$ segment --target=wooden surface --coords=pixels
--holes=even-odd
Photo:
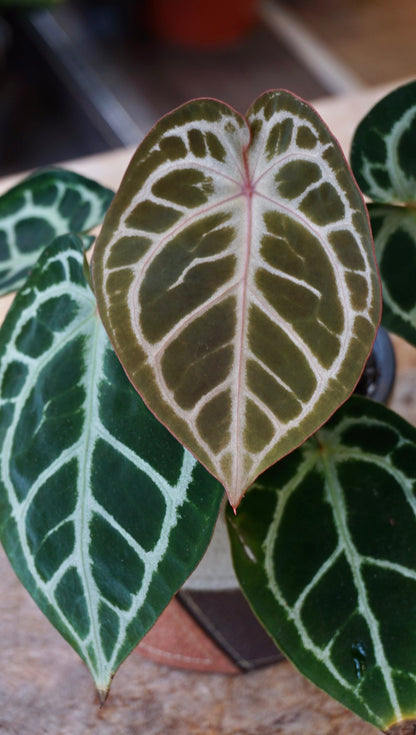
[[[234,676],[177,671],[145,660],[135,651],[116,675],[108,702],[99,709],[92,681],[82,662],[41,614],[14,576],[4,555],[0,551],[0,734],[5,735],[209,735],[369,735],[377,732],[309,683],[286,662],[253,673]],[[319,101],[317,107],[347,151],[354,125],[385,90],[377,89],[348,98]],[[416,423],[416,351],[396,339],[398,379],[391,406]],[[102,183],[117,187],[132,151],[119,151],[71,163],[68,167],[97,179]],[[7,297],[0,303],[0,315],[5,313],[12,297]],[[0,192],[17,180],[0,180]]]

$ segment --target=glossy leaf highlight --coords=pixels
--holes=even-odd
[[[22,285],[42,250],[58,236],[69,232],[78,233],[85,233],[100,223],[113,197],[113,192],[93,181],[70,171],[58,169],[53,169],[34,173],[0,197],[0,295],[19,289]],[[88,239],[87,246],[91,245],[92,239]]]
[[[398,724],[416,717],[416,429],[380,404],[354,397],[347,402],[315,437],[260,477],[241,504],[236,515],[227,513],[235,567],[241,585],[251,605],[277,644],[309,679],[359,715],[381,729],[402,732]]]
[[[105,221],[95,249],[93,265],[94,284],[101,317],[127,374],[153,412],[200,460],[224,484],[233,507],[260,472],[294,448],[322,424],[354,388],[372,344],[379,319],[380,295],[366,210],[337,143],[314,111],[304,102],[285,91],[266,93],[251,106],[246,119],[224,104],[213,100],[194,100],[162,119],[138,148]]]
[[[82,243],[74,236],[65,236],[58,239],[45,251],[25,286],[18,294],[0,332],[0,537],[14,569],[43,612],[79,654],[90,669],[102,698],[106,695],[114,672],[159,616],[163,609],[201,558],[210,539],[222,494],[221,487],[148,411],[126,377],[114,353],[97,314],[95,299],[84,279]]]

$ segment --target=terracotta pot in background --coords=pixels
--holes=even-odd
[[[259,0],[148,0],[148,17],[151,30],[160,39],[195,47],[205,47],[223,45],[234,42],[254,27],[258,20],[258,8]]]

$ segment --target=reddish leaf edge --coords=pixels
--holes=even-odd
[[[291,450],[280,457],[279,462],[301,446],[323,427],[332,417],[348,400],[353,394],[360,380],[373,348],[382,317],[382,287],[380,274],[375,252],[375,247],[369,214],[364,196],[357,182],[348,159],[338,139],[334,134],[322,116],[313,105],[300,96],[284,88],[270,88],[257,96],[244,114],[238,111],[231,105],[215,97],[195,97],[173,108],[159,118],[148,131],[135,149],[120,183],[119,189],[128,178],[127,174],[130,163],[135,154],[137,149],[152,133],[155,129],[165,118],[195,102],[201,102],[212,101],[222,105],[227,108],[242,119],[249,133],[249,142],[243,150],[244,164],[246,159],[246,154],[250,146],[252,138],[251,130],[247,122],[247,114],[260,98],[268,94],[286,93],[313,111],[323,126],[329,133],[338,148],[344,162],[363,204],[370,234],[373,259],[375,266],[375,272],[379,287],[380,306],[378,322],[376,326],[374,337],[358,378],[351,391],[341,403],[337,405],[326,419]],[[197,456],[185,443],[181,442],[178,438],[150,407],[129,376],[110,335],[108,336],[119,361],[129,381],[140,396],[147,408],[155,417],[184,448],[191,453],[202,466],[223,485],[226,494],[230,505],[236,516],[239,505],[244,496],[260,475],[276,463],[272,463],[266,468],[251,482],[244,488],[238,503],[233,504],[229,497],[227,490],[221,481]],[[90,266],[92,286],[95,294],[94,279],[94,252]],[[105,328],[105,321],[102,316],[97,302],[97,311]],[[114,199],[106,213],[111,213],[113,206]],[[416,730],[410,734],[416,735]],[[398,730],[397,735],[402,735]]]

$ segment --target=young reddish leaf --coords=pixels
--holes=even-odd
[[[93,277],[101,317],[129,377],[156,416],[222,481],[234,508],[259,473],[301,443],[325,421],[353,390],[373,342],[380,312],[380,294],[367,213],[340,148],[316,113],[304,102],[285,91],[264,93],[251,107],[246,119],[223,103],[208,99],[192,101],[162,119],[138,148],[106,219],[94,253]]]

